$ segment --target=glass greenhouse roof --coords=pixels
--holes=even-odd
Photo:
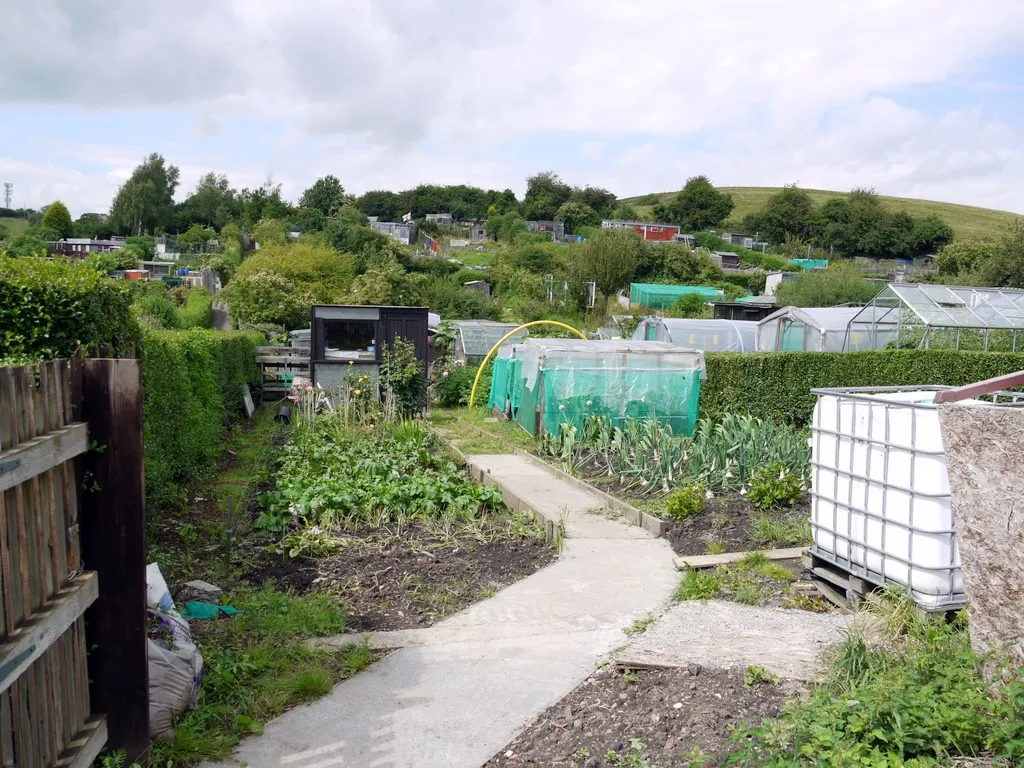
[[[484,357],[489,351],[503,336],[517,328],[518,324],[503,323],[485,320],[456,320],[451,323],[457,330],[457,338],[458,346],[464,355]],[[523,338],[528,335],[528,330],[524,330],[510,339],[506,344]]]
[[[872,306],[866,307],[856,322],[879,322],[877,309],[885,307],[902,308],[914,314],[925,325],[934,327],[984,329],[1024,329],[1024,291],[1009,289],[935,285],[927,284],[890,284],[875,299]]]

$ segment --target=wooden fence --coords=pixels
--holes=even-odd
[[[87,768],[106,742],[127,749],[132,759],[145,758],[148,748],[148,710],[145,639],[145,554],[142,534],[141,391],[136,360],[88,360],[76,359],[0,369],[0,765],[27,768]],[[112,504],[111,497],[124,491],[124,500]]]

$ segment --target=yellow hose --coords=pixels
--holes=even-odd
[[[569,331],[575,334],[581,339],[586,340],[586,336],[582,332],[563,323],[556,321],[550,321],[543,320],[539,321],[533,321],[522,325],[511,331],[500,339],[489,351],[480,365],[474,380],[469,401],[469,408],[472,409],[475,400],[475,396],[480,377],[491,358],[502,344],[517,333],[525,329],[539,325],[549,325],[556,326]]]

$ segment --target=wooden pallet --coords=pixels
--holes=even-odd
[[[882,583],[855,575],[836,565],[816,555],[810,550],[806,550],[802,557],[803,564],[811,582],[824,597],[842,609],[853,612],[861,608],[864,602],[874,600],[877,592],[882,589]],[[915,610],[919,615],[944,614],[951,615],[959,611],[960,607],[937,606],[929,608],[915,604]]]

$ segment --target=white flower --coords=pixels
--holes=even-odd
[[[560,411],[564,411],[565,409],[564,403],[563,405],[559,405],[559,409]]]
[[[784,480],[786,476],[786,472],[784,470],[782,471],[781,471],[778,478],[780,481]]]
[[[592,406],[592,400],[588,400],[587,402],[586,400],[586,406],[588,407]]]
[[[447,377],[449,376],[449,372],[448,371],[444,371],[442,374],[443,377]]]
[[[747,494],[747,490],[745,487],[741,487],[740,491],[739,492],[741,496],[745,496]]]
[[[707,500],[711,500],[715,497],[712,491],[708,490],[705,494],[705,499]]]
[[[294,503],[289,504],[289,511],[292,516],[298,516],[299,512],[299,507]]]

